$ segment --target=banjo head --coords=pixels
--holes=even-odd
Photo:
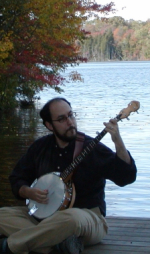
[[[48,204],[41,204],[35,201],[30,199],[28,202],[29,214],[39,219],[43,219],[50,216],[60,208],[65,198],[65,185],[61,177],[60,178],[60,173],[54,172],[53,173],[49,173],[42,176],[35,181],[33,183],[31,186],[33,188],[38,188],[42,190],[48,189],[48,194],[47,196],[49,200]]]

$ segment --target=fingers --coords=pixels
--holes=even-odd
[[[39,190],[37,194],[38,202],[40,203],[47,204],[48,203],[48,199],[47,194],[48,194],[48,190]]]
[[[103,123],[106,127],[107,128],[111,130],[112,130],[116,127],[118,127],[117,120],[115,119],[110,119],[109,122],[106,123],[106,122]]]
[[[106,128],[105,128],[107,132],[112,132],[110,131],[114,130],[114,127],[110,125],[109,125],[106,123],[104,123],[104,124]]]
[[[48,198],[48,190],[42,190],[35,188],[31,188],[30,193],[30,199],[37,201],[38,203],[47,204],[49,199]]]
[[[110,120],[108,123],[104,122],[103,124],[105,125],[106,129],[108,132],[113,130],[116,129],[114,128],[118,126],[117,125],[116,121],[114,121]]]
[[[105,128],[106,126],[105,130],[110,133],[112,140],[114,143],[118,142],[119,139],[120,141],[120,137],[121,137],[119,132],[118,123],[117,125],[117,120],[113,119],[110,119],[110,121],[106,123],[107,122],[104,122]]]

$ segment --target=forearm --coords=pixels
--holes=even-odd
[[[117,156],[124,161],[129,164],[131,164],[131,160],[128,152],[123,142],[121,136],[120,139],[115,142],[115,145]]]
[[[21,198],[23,198],[28,199],[30,196],[30,192],[31,188],[28,186],[24,185],[20,187],[22,188],[19,189],[19,194]]]
[[[24,185],[19,189],[19,193],[20,197],[27,199],[31,199],[36,201],[40,203],[46,204],[48,203],[48,199],[47,194],[48,194],[48,190],[41,190],[37,188],[32,188],[25,185]]]
[[[106,126],[105,130],[111,134],[112,141],[114,142],[116,150],[117,156],[124,161],[129,164],[131,164],[131,160],[127,150],[126,149],[126,148],[122,139],[120,135],[118,126],[117,121],[118,120],[112,119],[107,123],[104,123],[105,127]]]

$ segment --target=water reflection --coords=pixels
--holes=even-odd
[[[18,108],[13,111],[13,112],[0,115],[0,184],[0,206],[11,205],[18,204],[11,192],[10,186],[9,184],[8,177],[14,166],[18,160],[25,152],[30,144],[40,135],[45,135],[46,129],[39,127],[43,125],[41,124],[39,116],[39,109],[32,107],[34,108],[24,108],[26,109]]]

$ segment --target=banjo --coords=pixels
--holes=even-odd
[[[38,219],[42,220],[50,216],[56,212],[56,211],[60,211],[69,208],[73,207],[75,199],[75,187],[71,180],[73,174],[78,166],[88,155],[96,146],[99,142],[105,135],[107,132],[105,128],[99,133],[82,151],[73,161],[63,172],[54,172],[46,174],[40,177],[33,182],[30,187],[33,188],[48,189],[48,193],[47,195],[49,200],[49,204],[42,204],[30,199],[25,200],[29,210],[29,215],[32,215]],[[140,103],[137,101],[131,101],[128,105],[128,107],[121,110],[119,114],[115,118],[118,122],[126,117],[129,121],[128,117],[131,112],[137,112],[140,107]]]

